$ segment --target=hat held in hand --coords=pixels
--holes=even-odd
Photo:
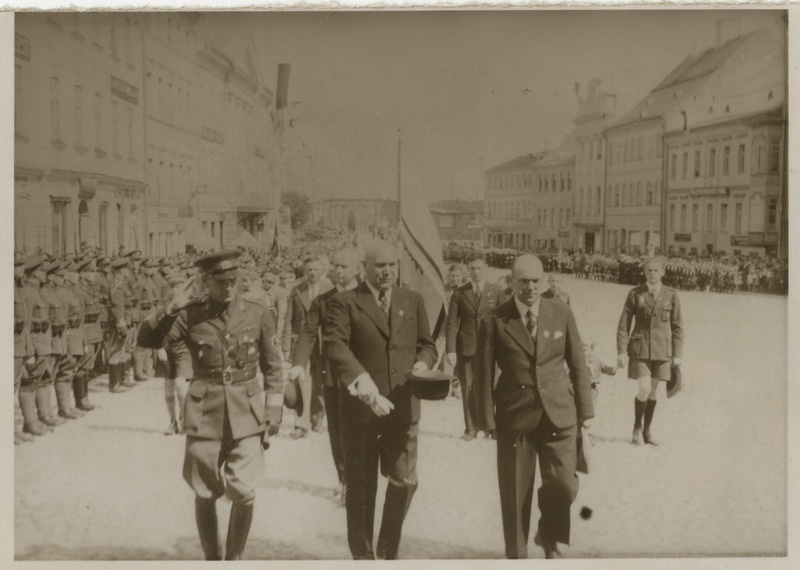
[[[407,373],[407,379],[411,387],[412,394],[420,399],[431,400],[438,400],[445,399],[450,391],[452,376],[448,374],[434,370],[418,370]]]
[[[303,415],[304,404],[298,380],[289,380],[289,372],[290,366],[286,366],[287,362],[282,370],[284,394],[284,406],[295,411],[296,415],[299,416]]]

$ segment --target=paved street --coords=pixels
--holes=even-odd
[[[686,341],[684,374],[691,386],[674,399],[660,398],[653,427],[663,445],[638,447],[629,443],[635,388],[622,371],[603,382],[594,426],[596,472],[581,478],[581,489],[574,505],[573,543],[568,554],[575,558],[661,556],[778,556],[786,552],[786,299],[771,296],[681,293]],[[15,451],[15,552],[17,559],[96,560],[147,559],[200,559],[202,555],[194,523],[192,494],[181,478],[183,438],[161,434],[167,423],[161,380],[152,380],[124,394],[108,394],[104,377],[95,381],[91,398],[101,408]],[[461,401],[452,399],[423,404],[418,463],[420,486],[407,517],[400,554],[405,559],[494,559],[504,557],[493,441],[462,441]],[[266,455],[267,477],[259,493],[246,559],[348,559],[344,509],[331,498],[336,479],[325,434],[311,433],[307,439],[295,442],[288,437],[293,413],[286,411],[282,431]],[[628,287],[565,278],[564,286],[571,296],[582,335],[595,338],[602,360],[613,363],[615,327]],[[583,505],[594,510],[589,521],[577,517]],[[220,501],[220,520],[227,522],[228,503]],[[378,520],[385,484],[379,487]],[[531,544],[531,556],[542,557],[541,551]]]

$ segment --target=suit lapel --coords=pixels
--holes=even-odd
[[[465,287],[464,295],[467,301],[471,306],[477,310],[478,304],[478,300],[475,294],[472,286],[472,282],[469,282]]]
[[[381,333],[388,338],[390,334],[389,328],[386,316],[378,305],[371,291],[365,283],[357,288],[356,303],[370,318],[375,324]]]
[[[506,329],[509,335],[530,355],[534,356],[534,347],[533,342],[517,309],[513,298],[507,303],[511,304],[506,313]]]
[[[302,287],[298,291],[298,297],[301,303],[307,312],[309,310],[312,299],[310,297],[310,292],[308,284],[304,283]]]
[[[411,308],[406,301],[405,297],[400,293],[400,289],[394,288],[392,291],[392,299],[390,309],[390,321],[391,335],[395,335],[405,320]]]

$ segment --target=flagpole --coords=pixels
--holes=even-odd
[[[401,202],[401,131],[399,127],[397,127],[397,188],[396,192],[397,196],[397,226],[399,231],[401,220],[401,214],[400,210]]]

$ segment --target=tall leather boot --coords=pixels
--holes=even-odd
[[[34,436],[23,431],[23,427],[24,421],[22,412],[17,397],[16,399],[17,393],[15,393],[14,420],[14,441],[15,445],[34,440]]]
[[[240,560],[242,556],[250,530],[254,509],[254,503],[240,503],[234,502],[231,509],[226,546],[225,560]]]
[[[216,509],[216,499],[203,499],[199,497],[195,497],[195,516],[201,544],[204,554],[206,560],[222,560],[221,546],[218,534],[218,525]]]
[[[109,382],[110,392],[117,393],[125,392],[128,390],[122,386],[122,375],[123,373],[122,368],[125,364],[117,363],[108,364],[109,376]]]
[[[81,417],[72,407],[70,402],[71,390],[71,382],[55,382],[54,386],[58,408],[58,415],[63,418],[68,419],[76,419]]]
[[[660,443],[651,435],[650,426],[653,418],[657,400],[647,399],[644,415],[644,421],[643,438],[645,443],[656,446]]]
[[[19,398],[20,406],[23,416],[23,431],[36,436],[40,436],[48,433],[40,421],[37,413],[36,404],[36,396],[35,391],[19,390]]]
[[[85,411],[89,411],[93,410],[95,406],[90,403],[88,399],[88,373],[84,373],[77,376],[75,381],[77,381],[78,393],[76,396],[76,404],[78,409]]]
[[[136,386],[136,383],[134,379],[134,371],[131,358],[129,357],[122,365],[122,372],[121,376],[122,382],[122,386],[130,388]]]
[[[54,415],[54,408],[52,400],[53,388],[50,384],[38,386],[36,390],[36,403],[38,410],[40,420],[45,426],[55,427],[64,423],[64,420]]]
[[[417,487],[417,482],[408,482],[402,485],[395,485],[390,481],[387,488],[380,531],[376,549],[377,559],[392,560],[396,559],[400,540],[403,522]]]

